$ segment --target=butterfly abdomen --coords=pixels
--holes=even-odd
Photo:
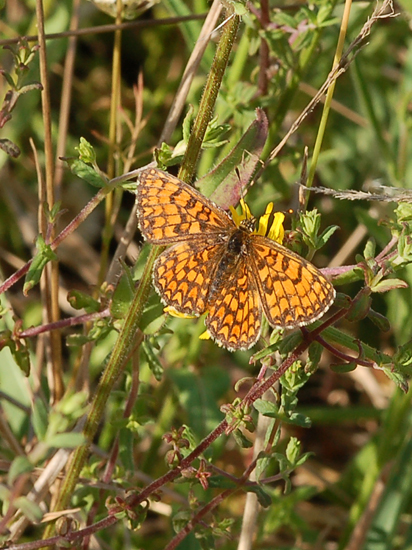
[[[229,237],[224,248],[224,251],[219,261],[212,281],[210,287],[208,301],[211,302],[214,300],[216,293],[221,291],[222,285],[226,279],[230,278],[232,274],[236,269],[237,264],[242,256],[247,253],[246,239],[249,237],[245,230],[236,228]]]

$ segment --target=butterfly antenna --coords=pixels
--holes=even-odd
[[[307,175],[308,153],[308,147],[305,147],[301,172],[300,178],[298,184],[299,182],[298,209],[298,213],[306,211],[307,205],[308,193],[306,189],[307,183]]]

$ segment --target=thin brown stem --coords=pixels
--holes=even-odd
[[[65,319],[61,319],[58,321],[39,326],[30,328],[22,331],[17,334],[17,338],[31,338],[41,334],[50,332],[54,330],[59,330],[70,327],[95,321],[99,319],[105,318],[110,316],[110,309],[107,308],[101,311],[69,318]]]
[[[185,16],[148,20],[141,20],[130,22],[124,22],[120,24],[112,24],[90,27],[74,30],[74,29],[57,33],[51,33],[45,35],[46,40],[58,39],[76,36],[93,36],[97,34],[108,33],[112,33],[117,30],[123,30],[161,26],[166,25],[175,25],[182,22],[200,20],[204,19],[207,15],[206,13],[202,14],[196,14]],[[20,36],[10,39],[0,40],[0,46],[11,45],[18,44],[22,37]],[[38,35],[31,35],[24,38],[29,42],[38,42]]]
[[[320,336],[316,336],[316,341],[322,345],[326,349],[336,357],[348,363],[355,363],[361,366],[372,368],[374,367],[374,363],[366,360],[363,360],[359,357],[353,357],[339,351],[335,347],[328,343],[325,339]]]
[[[43,0],[36,0],[36,12],[40,50],[39,54],[41,82],[43,87],[42,96],[42,112],[44,128],[45,168],[46,198],[49,211],[55,204],[53,147],[52,143],[50,95],[46,42],[44,25]],[[53,261],[45,268],[42,289],[45,298],[47,322],[57,322],[60,316],[60,312],[58,300],[59,284],[59,269],[57,261]],[[61,340],[60,335],[57,331],[49,334],[49,346],[50,354],[48,360],[51,370],[50,374],[52,378],[50,385],[53,394],[52,401],[60,400],[64,392],[64,388],[61,367]],[[49,238],[54,239],[55,229],[53,225]],[[42,216],[46,215],[42,211]],[[45,226],[45,220],[42,225]]]

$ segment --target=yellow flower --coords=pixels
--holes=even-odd
[[[267,206],[264,214],[259,218],[259,224],[257,233],[261,235],[266,235],[270,239],[282,244],[284,237],[284,232],[283,223],[286,216],[281,212],[277,212],[273,214],[273,220],[271,224],[270,228],[268,228],[268,224],[273,210],[273,204],[271,201]]]
[[[252,233],[261,235],[282,244],[284,237],[284,233],[283,222],[286,216],[281,212],[273,213],[274,204],[271,201],[266,207],[265,213],[260,217],[256,228]],[[240,215],[231,205],[230,210],[235,224],[238,228],[245,220],[253,219],[250,209],[242,197],[240,201],[241,211]],[[194,315],[180,313],[171,306],[167,306],[164,311],[174,317],[181,318],[195,318]],[[207,330],[199,336],[199,339],[205,340],[210,339],[210,335]]]
[[[166,306],[163,311],[174,317],[179,318],[189,319],[196,318],[196,316],[179,312],[174,307],[170,306]]]
[[[241,211],[242,210],[241,214],[238,213],[233,206],[230,206],[230,210],[232,215],[232,217],[237,227],[238,226],[239,227],[242,221],[247,219],[251,219],[252,215],[248,205],[247,204],[242,197],[240,200]]]
[[[272,215],[274,205],[271,201],[266,207],[265,213],[259,218],[258,228],[253,231],[253,233],[268,237],[270,239],[282,244],[284,237],[284,233],[283,222],[286,216],[281,212],[277,212]],[[253,217],[249,208],[243,198],[240,201],[242,211],[241,214],[237,213],[235,209],[231,205],[230,210],[235,224],[239,227],[242,221]],[[272,216],[273,220],[269,228],[268,226]]]
[[[266,207],[265,213],[259,218],[258,227],[252,232],[261,235],[282,244],[284,237],[284,233],[283,222],[286,216],[281,212],[277,212],[272,215],[274,205],[272,201]],[[230,209],[235,224],[239,227],[244,220],[252,219],[253,217],[249,207],[242,197],[240,204],[242,212],[239,214],[232,205]],[[210,339],[210,335],[208,329],[199,336],[199,339],[204,340]],[[269,228],[269,224],[272,217],[272,222]]]

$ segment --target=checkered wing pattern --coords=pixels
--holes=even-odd
[[[251,235],[252,248],[251,257],[254,275],[261,299],[264,311],[269,323],[273,326],[284,328],[292,328],[309,324],[322,316],[332,304],[335,297],[335,291],[333,286],[315,266],[301,257],[275,242],[260,235]]]
[[[212,338],[219,344],[230,350],[249,349],[260,338],[263,311],[272,327],[292,328],[309,324],[322,316],[333,303],[335,292],[331,283],[309,262],[268,238],[253,232],[253,223],[242,224],[238,227],[228,214],[191,187],[173,176],[156,169],[149,169],[141,172],[136,194],[137,208],[140,230],[149,242],[159,245],[172,245],[160,254],[155,264],[153,276],[154,285],[164,303],[181,313],[199,315],[207,313],[205,323]]]
[[[201,237],[206,234],[210,236],[235,228],[234,222],[227,213],[206,198],[194,188],[171,175],[156,169],[147,169],[140,173],[136,192],[139,226],[144,236],[149,242],[159,245],[168,245]]]
[[[153,276],[154,286],[165,303],[181,313],[191,315],[200,315],[206,312],[210,285],[218,264],[218,260],[226,250],[222,244],[212,244],[203,237],[190,242],[179,243],[164,251],[157,259],[154,267]]]
[[[238,349],[247,349],[251,347],[258,341],[261,331],[262,309],[258,291],[247,265],[247,259],[241,257],[237,263],[231,265],[232,270],[220,280],[208,306],[208,314],[205,323],[212,338],[221,345],[231,351]]]

